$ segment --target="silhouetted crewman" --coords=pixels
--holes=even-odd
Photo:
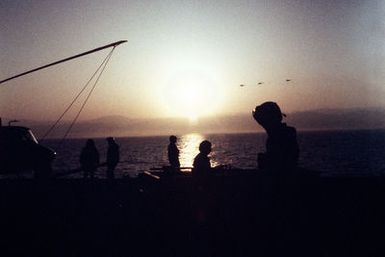
[[[179,157],[179,150],[176,144],[177,140],[177,137],[173,135],[169,137],[169,142],[170,142],[168,146],[168,159],[171,167],[173,171],[179,171],[180,166]]]
[[[297,140],[296,131],[294,127],[290,127],[283,123],[282,122],[282,117],[285,116],[281,111],[278,105],[274,102],[266,102],[256,107],[252,114],[255,120],[266,130],[268,137],[266,143],[266,153],[258,153],[258,168],[280,172],[284,172],[287,170],[294,170],[297,166],[299,151]]]
[[[208,156],[212,149],[212,145],[210,141],[205,140],[200,143],[199,148],[200,153],[194,158],[193,166],[192,175],[197,178],[206,178],[211,174],[212,170],[211,166],[210,159]]]
[[[113,137],[108,137],[106,139],[108,143],[107,156],[106,161],[107,169],[106,174],[108,179],[113,179],[114,177],[114,171],[118,163],[119,163],[120,157],[119,145],[118,145]]]
[[[96,171],[99,164],[99,153],[97,149],[96,148],[94,140],[90,139],[86,140],[86,144],[83,148],[81,152],[80,159],[81,167],[84,173],[84,178],[94,178],[95,172]]]

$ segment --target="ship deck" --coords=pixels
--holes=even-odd
[[[103,180],[63,179],[40,181],[24,179],[0,180],[1,255],[26,256],[48,255],[63,256],[383,256],[385,232],[385,177],[302,177],[283,181],[261,175],[245,174],[241,176],[219,176],[202,184],[186,176],[159,178],[145,176],[135,179]]]

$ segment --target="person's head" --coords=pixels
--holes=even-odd
[[[87,139],[86,143],[86,147],[95,147],[95,143],[93,139]]]
[[[170,143],[176,143],[177,139],[177,137],[173,135],[172,134],[169,138]]]
[[[274,102],[266,102],[258,106],[256,106],[255,110],[252,111],[252,114],[255,120],[263,127],[267,130],[268,130],[275,127],[280,124],[281,124],[283,116],[285,116],[281,111],[279,106]]]
[[[201,142],[199,146],[199,151],[204,154],[207,155],[211,152],[212,146],[211,142],[207,141],[209,140],[205,140]]]
[[[115,143],[115,139],[112,137],[107,137],[106,140],[108,143],[108,144],[112,144]]]

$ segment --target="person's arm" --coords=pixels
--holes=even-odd
[[[298,144],[297,137],[296,129],[291,127],[288,135],[287,144],[287,158],[288,164],[292,166],[296,166],[298,162],[299,154],[299,148]]]
[[[259,170],[260,169],[265,169],[267,164],[266,153],[258,153],[257,162]]]
[[[82,166],[85,161],[85,154],[83,149],[82,149],[79,159],[79,160],[81,164]]]
[[[95,154],[96,152],[96,162],[98,166],[100,163],[100,158],[99,153],[96,149]]]

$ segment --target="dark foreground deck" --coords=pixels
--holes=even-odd
[[[284,182],[265,177],[247,174],[242,176],[222,176],[201,185],[188,178],[153,180],[149,178],[108,181],[104,180],[87,181],[78,179],[65,179],[49,181],[19,180],[0,180],[0,256],[210,256],[385,256],[385,178],[299,178]]]

